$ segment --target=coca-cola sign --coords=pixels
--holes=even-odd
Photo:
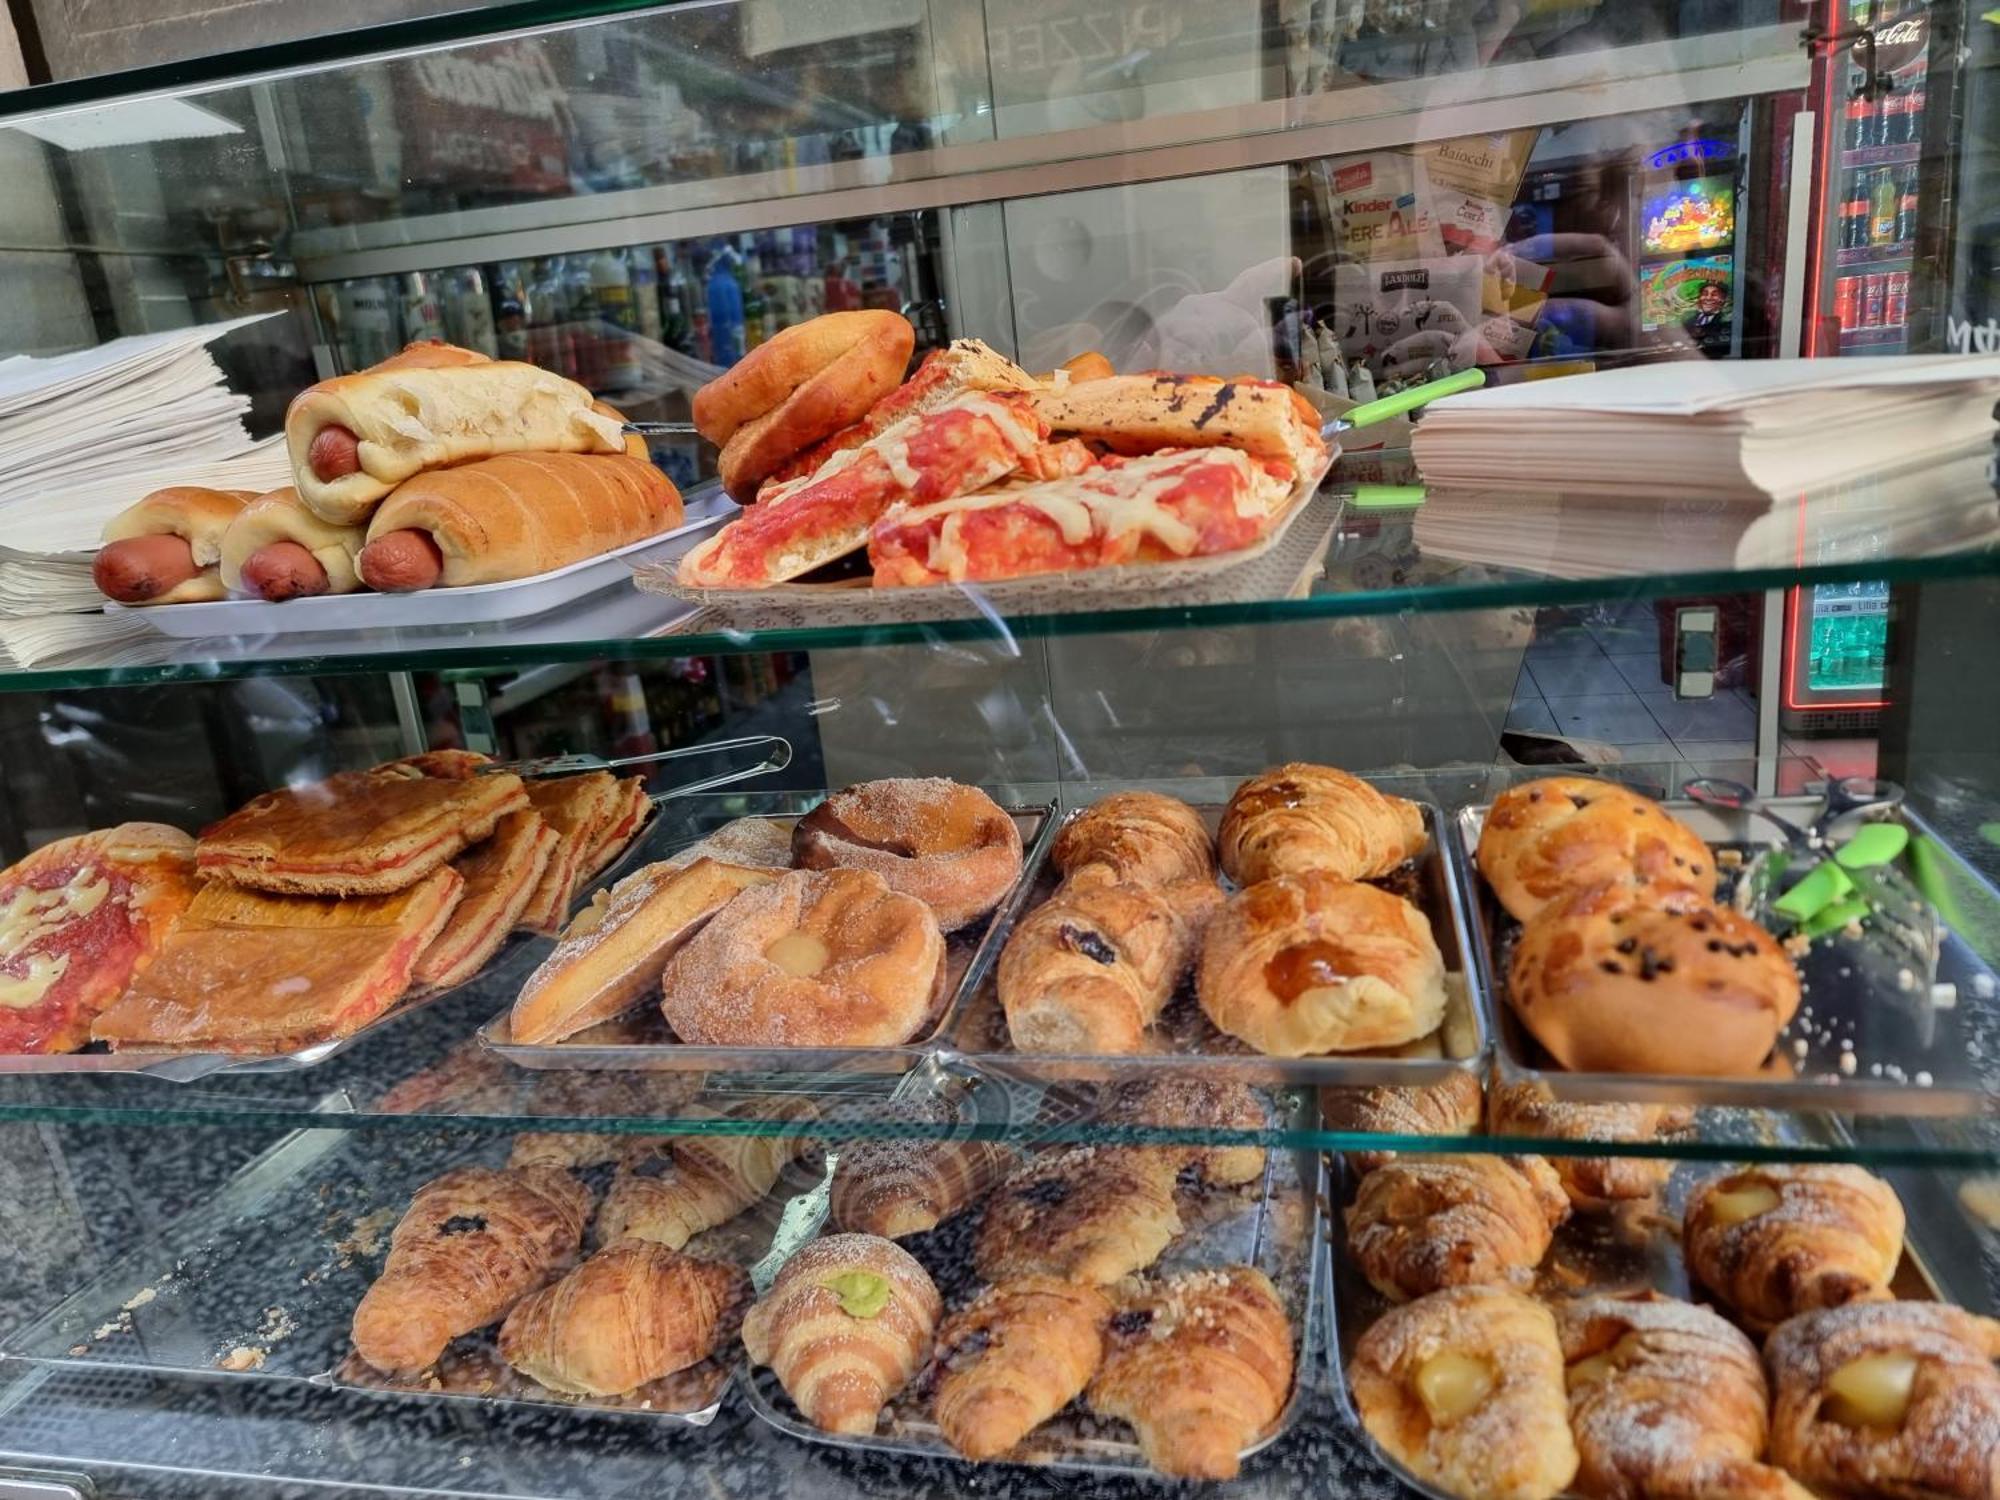
[[[1926,15],[1916,14],[1892,22],[1876,31],[1876,63],[1878,71],[1898,73],[1924,59],[1928,43],[1928,24]]]

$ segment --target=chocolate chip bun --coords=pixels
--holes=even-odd
[[[1514,787],[1498,798],[1487,816],[1476,853],[1476,864],[1505,909],[1522,922],[1572,890],[1607,882],[1684,887],[1712,900],[1716,886],[1715,862],[1702,839],[1651,800],[1613,782],[1587,777],[1549,777]]]

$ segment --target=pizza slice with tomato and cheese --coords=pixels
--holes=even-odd
[[[1239,551],[1265,537],[1283,509],[1294,485],[1294,469],[1284,458],[1257,458],[1238,449],[1219,447],[1158,452],[1134,458],[1109,457],[1082,473],[1046,482],[1021,484],[906,508],[884,515],[873,527],[869,549],[876,587],[991,581],[1123,564],[1170,561]]]
[[[1081,469],[1091,461],[1080,443],[1051,444],[1026,395],[972,393],[894,423],[857,447],[837,452],[809,476],[765,490],[759,501],[683,558],[677,574],[684,584],[708,588],[755,589],[785,582],[866,546],[871,526],[892,508],[908,504],[925,505],[972,493],[1014,476],[1042,478]]]

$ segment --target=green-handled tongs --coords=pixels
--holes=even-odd
[[[1410,386],[1389,396],[1355,406],[1343,415],[1323,425],[1321,429],[1322,437],[1332,443],[1343,432],[1396,418],[1441,398],[1480,388],[1487,382],[1484,369],[1474,368],[1436,380]]]

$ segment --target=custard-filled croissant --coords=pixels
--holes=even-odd
[[[1568,1487],[1580,1461],[1567,1418],[1563,1360],[1552,1315],[1543,1305],[1518,1292],[1495,1286],[1459,1286],[1437,1292],[1391,1310],[1366,1331],[1357,1344],[1347,1372],[1357,1412],[1370,1435],[1418,1478],[1465,1500],[1548,1500]]]
[[[1902,1252],[1905,1218],[1900,1202],[1888,1184],[1862,1168],[1846,1164],[1796,1163],[1753,1166],[1702,1182],[1691,1197],[1684,1221],[1685,1253],[1691,1270],[1752,1332],[1764,1332],[1795,1313],[1852,1302],[1885,1300]]]
[[[981,1461],[1004,1454],[1080,1394],[1098,1369],[1103,1355],[1103,1331],[1113,1309],[1101,1290],[1051,1277],[1027,1276],[990,1286],[965,1308],[950,1316],[938,1333],[935,1417],[948,1443],[966,1457]]]
[[[769,1366],[806,1419],[825,1431],[859,1435],[874,1432],[882,1408],[904,1387],[929,1356],[942,1305],[937,1289],[921,1265],[892,1241],[869,1235],[839,1234],[811,1242],[786,1262],[768,1293],[749,1312],[743,1326],[743,1343],[752,1363]]]
[[[387,1375],[415,1375],[434,1364],[452,1339],[498,1321],[524,1296],[544,1285],[578,1252],[590,1207],[590,1191],[567,1172],[544,1166],[513,1170],[463,1168],[445,1173],[419,1189],[393,1233],[384,1272],[365,1294],[353,1317],[352,1336],[359,1357]]]
[[[1173,1197],[1178,1165],[1171,1151],[1134,1147],[1080,1147],[1041,1158],[1012,1175],[989,1199],[975,1240],[975,1262],[980,1275],[989,1281],[1039,1274],[1104,1286],[1152,1264],[1182,1227]]]
[[[1103,1362],[1086,1395],[1092,1412],[1131,1424],[1149,1465],[1175,1478],[1226,1480],[1238,1475],[1241,1454],[1278,1419],[1290,1394],[1294,1370],[1293,1331],[1274,1287],[1261,1271],[1240,1265],[1159,1279],[1135,1278],[1114,1289]]]
[[[1771,1457],[1825,1496],[1888,1496],[1896,1500],[1994,1500],[2000,1485],[2000,1323],[1947,1304],[1897,1302],[1855,1304],[1802,1314],[1781,1325],[1766,1343],[1765,1356],[1775,1388]]]
[[[1372,1285],[1391,1300],[1404,1301],[1447,1287],[1483,1283],[1527,1285],[1571,1208],[1554,1172],[1540,1156],[1405,1155],[1365,1176],[1346,1217],[1351,1254]]]
[[[683,1255],[663,1245],[628,1238],[598,1252],[555,1283],[522,1299],[508,1316],[499,1333],[499,1353],[510,1365],[551,1390],[577,1395],[620,1396],[713,1355],[729,1315],[748,1290],[748,1277],[735,1265]]]
[[[1653,1294],[1638,1297],[1586,1296],[1553,1306],[1567,1370],[1571,1427],[1582,1459],[1574,1490],[1592,1500],[1810,1500],[1805,1491],[1780,1471],[1763,1464],[1769,1395],[1757,1349],[1738,1329],[1706,1308]]]

